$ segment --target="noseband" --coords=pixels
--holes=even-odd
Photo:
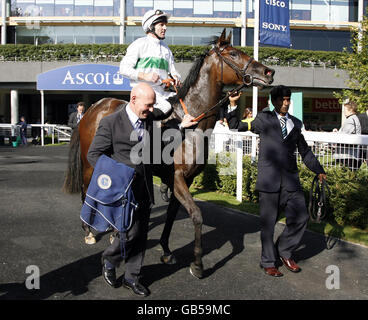
[[[254,60],[251,56],[250,58],[244,66],[242,70],[237,66],[229,59],[223,56],[222,53],[229,45],[228,45],[226,46],[225,46],[219,50],[216,46],[213,46],[212,48],[221,60],[221,81],[223,81],[223,62],[224,62],[233,70],[234,70],[237,75],[241,78],[242,78],[244,85],[249,86],[253,85],[253,77],[251,74],[247,73],[247,70],[249,66],[253,61]]]

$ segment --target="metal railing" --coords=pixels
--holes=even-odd
[[[55,141],[60,142],[66,142],[70,141],[72,130],[70,127],[64,125],[52,124],[27,124],[27,139],[33,138],[36,141],[40,141],[41,137],[41,130],[44,129],[44,137],[48,136],[51,137],[51,143],[55,145]],[[11,144],[13,138],[20,136],[20,126],[13,124],[8,124],[0,123],[0,137],[2,137],[4,145]]]
[[[360,167],[362,163],[368,163],[368,135],[343,134],[338,133],[302,131],[306,141],[324,168],[343,166],[347,167],[352,170],[356,170]],[[217,153],[227,152],[236,154],[237,199],[241,202],[242,196],[242,159],[245,155],[250,156],[252,160],[256,161],[258,157],[259,136],[250,132],[238,132],[230,130],[226,132],[213,132],[210,141],[210,152]],[[297,160],[300,164],[302,161],[300,154],[296,151]]]

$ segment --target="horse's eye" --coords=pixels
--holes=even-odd
[[[231,51],[230,54],[232,57],[237,57],[238,53],[235,51]]]

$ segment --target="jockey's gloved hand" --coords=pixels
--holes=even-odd
[[[180,125],[179,126],[180,129],[184,128],[188,128],[193,126],[197,124],[198,123],[197,121],[193,121],[195,118],[189,114],[186,114],[183,118],[183,119]]]

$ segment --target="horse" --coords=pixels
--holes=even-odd
[[[213,129],[220,106],[228,97],[221,100],[223,89],[225,85],[239,86],[235,90],[240,90],[245,87],[252,86],[262,88],[272,85],[275,71],[250,57],[240,50],[231,45],[231,31],[227,37],[225,28],[221,35],[211,42],[212,46],[194,62],[190,71],[182,86],[178,88],[177,94],[169,99],[173,107],[172,113],[167,120],[175,119],[179,122],[185,115],[181,104],[187,105],[187,110],[192,116],[199,115],[196,131],[192,131],[191,140],[200,132],[204,132],[208,129]],[[166,264],[176,263],[176,259],[169,248],[169,238],[180,204],[185,208],[193,222],[195,238],[194,245],[194,260],[190,265],[190,273],[197,278],[203,278],[202,249],[201,241],[203,220],[201,211],[188,190],[194,178],[204,169],[205,161],[196,162],[197,156],[202,153],[207,160],[206,150],[208,146],[208,141],[197,148],[187,141],[188,139],[186,135],[181,144],[173,153],[173,164],[168,168],[166,164],[154,165],[153,170],[154,174],[159,176],[170,188],[172,192],[168,206],[165,224],[159,243],[164,251],[160,261]],[[93,169],[87,160],[87,152],[102,118],[120,109],[128,102],[114,98],[103,98],[90,107],[80,122],[71,139],[68,166],[63,188],[67,192],[72,193],[81,192],[82,202],[84,202],[85,195],[92,175]],[[94,237],[88,226],[82,226],[86,232],[86,242],[90,241],[95,242]]]

